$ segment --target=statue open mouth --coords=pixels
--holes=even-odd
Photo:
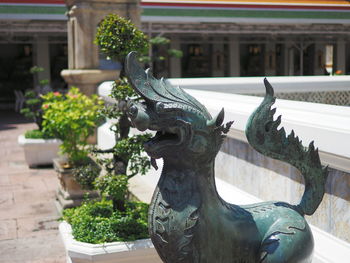
[[[177,141],[179,140],[179,136],[177,134],[168,132],[166,131],[158,131],[154,137],[153,137],[151,141],[155,143],[162,143],[170,141],[170,142]]]
[[[177,128],[168,128],[166,129],[158,130],[155,135],[155,136],[145,143],[144,147],[147,152],[154,150],[159,150],[164,147],[174,146],[178,146],[182,144],[184,136],[184,132],[181,129]]]

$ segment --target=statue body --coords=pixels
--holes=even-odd
[[[162,260],[167,263],[225,263],[286,262],[290,263],[303,262],[311,262],[314,243],[311,231],[304,217],[305,214],[312,214],[322,200],[327,171],[321,167],[317,151],[311,143],[309,149],[305,149],[293,133],[286,138],[284,130],[277,130],[281,118],[273,120],[274,110],[270,109],[274,102],[273,89],[266,80],[265,83],[267,94],[263,102],[251,116],[246,131],[249,143],[258,151],[273,158],[287,161],[302,170],[306,183],[305,192],[300,203],[296,205],[274,201],[241,206],[228,203],[221,199],[217,192],[215,184],[214,161],[224,138],[232,123],[223,124],[224,113],[223,109],[214,119],[210,116],[205,107],[178,87],[171,87],[166,81],[155,79],[149,70],[145,72],[136,62],[135,53],[130,53],[127,59],[126,73],[135,90],[145,99],[144,103],[129,103],[128,108],[130,118],[135,127],[142,131],[148,129],[157,131],[156,135],[144,145],[146,151],[151,158],[151,163],[156,167],[156,159],[163,158],[164,162],[163,170],[151,203],[149,213],[149,232],[156,249]]]
[[[267,202],[243,206],[230,204],[221,199],[216,190],[214,179],[214,162],[196,167],[192,165],[187,167],[175,161],[175,165],[165,159],[162,174],[151,203],[149,219],[151,238],[164,262],[208,263],[217,262],[255,262],[312,262],[313,239],[310,229],[303,216],[296,211],[289,204],[278,202]],[[277,244],[278,240],[278,250],[273,253],[269,254],[269,261],[261,261]],[[296,241],[300,246],[290,245]]]

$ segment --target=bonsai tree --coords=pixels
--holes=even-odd
[[[152,65],[155,62],[163,61],[166,60],[166,56],[163,56],[166,54],[167,56],[172,57],[180,58],[183,56],[183,52],[180,50],[168,48],[169,45],[171,41],[167,38],[162,36],[157,36],[155,37],[150,39],[149,42],[149,49],[148,54],[144,55],[140,57],[140,62],[142,62],[147,63]],[[162,52],[160,51],[165,50],[165,54]]]
[[[111,59],[119,61],[123,66],[124,60],[127,54],[132,51],[136,51],[141,54],[145,54],[148,52],[149,44],[147,40],[147,36],[128,20],[125,19],[115,14],[108,15],[101,21],[97,30],[95,42],[100,48],[101,52],[107,56],[107,59]],[[120,76],[121,78],[125,77],[122,69]]]
[[[122,68],[120,78],[114,82],[111,97],[117,101],[117,105],[105,108],[104,112],[106,117],[118,120],[112,128],[115,134],[116,144],[113,148],[106,151],[98,151],[96,152],[104,153],[108,152],[113,154],[113,159],[104,158],[103,161],[107,171],[106,177],[117,179],[119,174],[121,182],[115,185],[124,185],[122,182],[124,179],[127,181],[138,173],[143,174],[148,170],[150,163],[148,159],[141,154],[143,150],[143,143],[151,137],[148,135],[129,135],[131,124],[126,113],[126,106],[129,99],[137,100],[141,99],[130,86],[127,80],[124,76],[124,71]],[[106,16],[101,22],[98,28],[95,41],[100,47],[101,51],[111,58],[123,63],[127,54],[132,51],[136,51],[141,55],[140,60],[149,63],[158,60],[166,59],[154,53],[152,57],[147,53],[152,50],[154,46],[161,46],[169,44],[169,39],[162,37],[158,37],[148,40],[145,34],[137,28],[129,21],[114,14]],[[113,200],[113,205],[115,209],[124,210],[125,192],[124,195],[120,194],[116,195],[110,194]],[[168,51],[169,54],[175,56],[182,56],[181,51],[173,50]],[[103,178],[100,184],[104,193],[109,193],[110,187],[104,187]],[[124,192],[120,190],[115,192]]]
[[[79,92],[78,88],[71,88],[67,94],[63,95],[61,99],[58,100],[54,92],[42,96],[46,103],[41,107],[44,109],[43,120],[43,128],[44,132],[48,132],[63,141],[60,147],[61,153],[66,155],[68,160],[66,166],[69,167],[78,166],[85,163],[88,159],[88,137],[92,135],[99,121],[102,118],[100,109],[101,109],[103,102],[95,95],[89,97]]]
[[[153,62],[165,60],[165,56],[159,53],[159,48],[168,46],[171,42],[167,37],[157,36],[148,40],[147,36],[129,21],[115,14],[110,14],[101,21],[97,30],[95,42],[100,48],[101,52],[105,54],[107,58],[118,61],[123,65],[124,65],[125,56],[132,51],[136,51],[140,55],[139,60],[145,63],[152,64]],[[171,57],[182,58],[182,51],[175,49],[167,49],[167,54]],[[124,76],[123,67],[120,76],[122,79]]]
[[[120,78],[114,82],[111,95],[117,102],[115,105],[103,108],[103,114],[108,118],[117,119],[115,125],[111,129],[115,132],[116,144],[112,149],[104,150],[97,149],[93,151],[97,157],[97,162],[104,167],[102,174],[95,181],[93,185],[102,195],[102,202],[90,201],[77,208],[64,210],[64,219],[72,225],[73,235],[77,240],[86,242],[95,243],[118,241],[125,241],[148,237],[147,222],[147,215],[148,205],[136,202],[132,202],[127,199],[128,191],[128,181],[137,174],[145,174],[150,166],[149,158],[143,155],[143,144],[152,136],[148,135],[129,135],[131,124],[126,113],[126,107],[128,99],[141,100],[130,86],[124,75],[124,71],[122,68]],[[151,45],[146,36],[129,21],[115,15],[109,15],[101,22],[97,31],[96,42],[108,58],[117,60],[123,64],[127,54],[132,51],[136,51],[141,55],[139,59],[149,63],[155,60],[154,55],[152,59],[147,55]],[[159,42],[168,44],[168,40],[157,38]]]
[[[127,175],[127,168],[132,157],[134,165],[131,167],[136,167],[135,163],[145,166],[138,170],[146,171],[148,165],[147,158],[140,156],[143,143],[147,137],[139,135],[129,137],[129,132],[131,127],[131,123],[127,116],[125,107],[129,98],[138,96],[129,85],[125,77],[122,68],[119,80],[114,81],[111,97],[117,101],[117,105],[105,108],[104,113],[106,117],[116,119],[116,123],[112,128],[115,134],[116,144],[113,148],[106,151],[98,151],[96,152],[104,153],[108,152],[113,154],[113,159],[105,158],[101,160],[106,168],[108,172],[106,176],[119,175],[125,176],[130,179],[135,173]],[[97,30],[95,43],[99,45],[101,51],[106,54],[108,58],[116,60],[124,64],[125,57],[130,52],[134,50],[141,54],[147,54],[149,45],[146,35],[132,24],[131,22],[115,14],[112,14],[105,17],[101,22]],[[117,208],[124,210],[123,199],[114,202]],[[131,151],[136,149],[136,153]]]

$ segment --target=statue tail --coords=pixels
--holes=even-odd
[[[302,174],[305,180],[305,190],[297,209],[302,214],[311,215],[315,212],[322,200],[325,190],[325,185],[328,173],[327,167],[322,167],[317,148],[316,150],[312,141],[308,148],[303,146],[298,137],[296,138],[293,130],[287,137],[283,127],[279,130],[277,129],[281,122],[281,115],[276,120],[272,120],[276,110],[271,108],[275,101],[274,90],[265,77],[264,81],[266,92],[264,99],[260,105],[250,116],[246,128],[246,136],[250,145],[256,150],[264,155],[289,163],[298,169]]]

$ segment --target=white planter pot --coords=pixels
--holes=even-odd
[[[59,146],[62,142],[58,139],[26,139],[24,135],[20,135],[18,138],[19,145],[23,147],[26,161],[29,167],[35,167],[41,165],[48,165],[53,163],[52,159],[58,157]]]
[[[93,244],[76,241],[73,237],[71,226],[65,221],[59,224],[59,231],[63,241],[66,251],[67,259],[66,263],[141,263],[162,263],[150,239],[144,239],[131,242],[116,242],[100,244]]]

